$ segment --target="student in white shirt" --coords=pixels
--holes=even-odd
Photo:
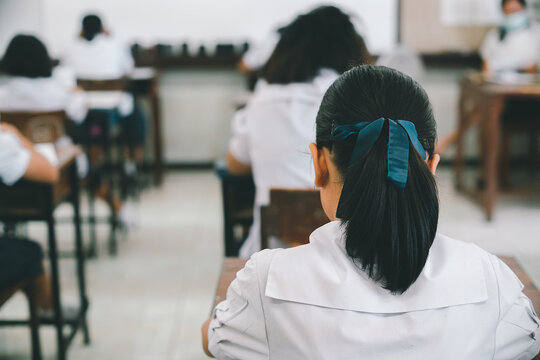
[[[517,71],[536,72],[540,58],[540,29],[536,23],[529,17],[526,11],[526,4],[525,0],[502,0],[501,6],[505,17],[503,24],[498,28],[491,30],[486,37],[480,50],[484,63],[484,69],[491,72],[510,71]]]
[[[36,302],[41,315],[45,311],[49,311],[52,307],[51,286],[49,277],[44,271],[42,262],[43,258],[42,250],[38,243],[30,240],[18,238],[5,234],[0,236],[0,290],[5,290],[22,282],[33,279],[36,292]],[[0,182],[6,185],[11,186],[21,179],[47,183],[55,183],[58,178],[58,169],[49,163],[43,156],[36,152],[33,146],[27,139],[23,137],[17,129],[7,123],[0,123]]]
[[[75,123],[73,130],[75,135],[86,129],[83,125],[88,113],[87,100],[84,92],[76,87],[75,78],[70,76],[69,69],[64,68],[53,70],[48,52],[44,44],[36,36],[19,34],[10,41],[2,60],[2,67],[6,74],[10,76],[6,84],[0,86],[0,111],[51,111],[64,110],[69,118]],[[95,189],[95,195],[102,198],[110,204],[122,223],[127,224],[132,223],[129,207],[124,206],[118,196],[114,196],[106,184],[95,176],[90,182]],[[88,166],[85,154],[77,159],[80,177],[85,177],[88,172]],[[61,141],[72,141],[66,137]]]
[[[248,257],[260,249],[260,220],[259,207],[269,203],[269,190],[273,187],[304,188],[312,187],[313,175],[308,146],[315,139],[315,116],[324,92],[333,81],[353,64],[369,63],[371,59],[361,36],[357,34],[348,16],[335,7],[323,6],[298,17],[289,25],[281,29],[281,36],[276,48],[262,72],[263,79],[258,83],[253,96],[245,107],[236,114],[233,122],[228,154],[228,168],[231,173],[240,174],[253,173],[256,189],[254,223],[240,252],[241,257]]]
[[[134,61],[128,48],[117,42],[103,26],[101,18],[94,14],[87,14],[82,21],[82,27],[80,35],[62,59],[62,63],[74,71],[78,79],[103,80],[119,79],[128,76],[134,68]],[[146,138],[146,122],[143,113],[137,106],[133,106],[133,96],[126,94],[129,101],[129,110],[121,113],[121,120],[122,130],[129,146],[131,159],[141,166],[144,158],[144,145]]]
[[[66,69],[53,70],[48,52],[44,44],[36,36],[19,34],[11,40],[4,54],[2,65],[3,69],[10,77],[5,85],[0,86],[0,111],[46,111],[65,110],[69,118],[78,124],[82,123],[86,118],[88,110],[84,93],[76,88],[74,78],[68,79]]]
[[[539,320],[529,299],[522,293],[523,285],[502,261],[472,244],[457,241],[437,233],[439,208],[437,187],[434,175],[440,157],[434,153],[436,125],[427,94],[413,79],[393,69],[364,65],[352,69],[341,76],[326,92],[317,116],[317,144],[310,144],[315,170],[315,185],[320,188],[322,205],[331,222],[314,231],[308,244],[294,248],[265,250],[253,255],[229,287],[226,300],[217,305],[211,317],[203,326],[204,350],[219,359],[377,359],[443,359],[453,360],[532,359],[540,350]]]

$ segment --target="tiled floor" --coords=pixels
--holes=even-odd
[[[138,207],[140,226],[129,233],[128,237],[120,243],[118,256],[114,258],[106,254],[105,228],[102,229],[99,258],[88,261],[87,276],[91,307],[89,315],[92,344],[85,347],[78,335],[68,353],[70,359],[183,359],[196,360],[205,358],[200,349],[200,325],[210,311],[221,261],[222,247],[220,190],[218,181],[211,171],[170,173],[161,189],[154,189],[144,194]],[[479,208],[453,191],[451,169],[442,169],[438,175],[441,198],[440,230],[448,235],[467,241],[471,241],[492,252],[515,255],[539,286],[540,283],[540,198],[520,200],[503,199],[498,205],[495,220],[486,222]],[[4,329],[0,330],[0,359],[27,359],[29,352],[29,338],[27,329]],[[72,260],[62,260],[63,291],[68,299],[73,299],[76,293]],[[22,296],[18,296],[1,309],[0,316],[25,313],[26,305]],[[42,329],[41,334],[46,359],[54,359],[54,333],[51,329]],[[59,225],[62,249],[70,249],[71,228],[67,225]],[[34,224],[30,229],[30,237],[44,239],[44,227]],[[61,208],[57,215],[69,214],[69,208]]]

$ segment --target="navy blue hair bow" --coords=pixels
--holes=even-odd
[[[351,156],[349,165],[353,163],[366,153],[377,140],[380,136],[385,122],[388,122],[389,134],[387,152],[388,171],[387,176],[397,188],[404,189],[407,181],[408,173],[409,145],[409,140],[423,159],[427,159],[427,155],[425,150],[419,141],[417,132],[413,123],[403,120],[395,120],[384,118],[380,118],[372,122],[362,122],[351,125],[343,125],[339,126],[333,131],[332,136],[339,141],[343,141],[352,136],[357,134],[356,142]]]

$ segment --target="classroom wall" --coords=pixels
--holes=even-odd
[[[487,32],[490,28],[490,25],[471,25],[461,26],[444,24],[440,11],[441,4],[441,0],[402,0],[402,40],[406,45],[415,50],[422,53],[460,52],[469,52],[476,51],[480,46]],[[489,0],[491,1],[498,4],[499,0]]]
[[[89,11],[96,11],[103,15],[115,35],[125,42],[137,41],[147,45],[159,42],[180,44],[183,40],[193,44],[193,50],[201,44],[213,46],[216,42],[225,42],[262,41],[267,37],[269,32],[287,23],[297,14],[319,5],[322,1],[312,0],[268,0],[264,1],[242,0],[200,0],[194,1],[160,0],[41,0],[43,8],[43,34],[49,40],[52,54],[59,54],[78,32],[81,16]],[[373,51],[378,52],[391,48],[396,38],[396,0],[339,0],[337,1],[324,1],[325,4],[335,4],[351,13],[359,15],[364,20],[369,45]]]
[[[42,0],[0,0],[0,50],[2,55],[6,46],[14,35],[21,32],[28,33],[38,34],[41,32],[42,24],[41,20],[42,18],[40,10],[42,4]]]

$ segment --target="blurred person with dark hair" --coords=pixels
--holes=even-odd
[[[82,18],[82,27],[79,36],[63,57],[62,62],[76,73],[77,78],[92,80],[109,80],[122,78],[128,76],[134,69],[134,61],[128,48],[117,41],[103,25],[101,18],[95,14],[88,14]],[[133,179],[136,175],[136,166],[141,166],[144,159],[144,146],[146,138],[146,121],[142,112],[134,103],[133,96],[126,93],[119,108],[120,120],[130,151],[130,157],[132,161],[126,163],[126,171]]]
[[[308,144],[313,141],[315,134],[315,117],[324,92],[339,75],[354,65],[373,62],[363,39],[356,31],[347,14],[332,6],[322,6],[298,17],[280,31],[280,38],[269,60],[261,71],[262,79],[258,83],[252,97],[245,108],[236,113],[233,123],[228,155],[228,168],[231,173],[238,174],[253,173],[256,189],[256,195],[254,211],[254,222],[240,252],[241,257],[247,257],[260,249],[260,207],[269,203],[269,191],[271,187],[310,188],[313,182],[313,172],[309,157]],[[277,246],[280,242],[271,240],[270,246]]]
[[[483,59],[484,66],[484,70],[492,72],[509,71],[536,72],[540,58],[540,30],[538,26],[527,13],[525,0],[502,0],[501,5],[504,16],[504,20],[500,27],[491,30],[486,37],[480,51]]]

